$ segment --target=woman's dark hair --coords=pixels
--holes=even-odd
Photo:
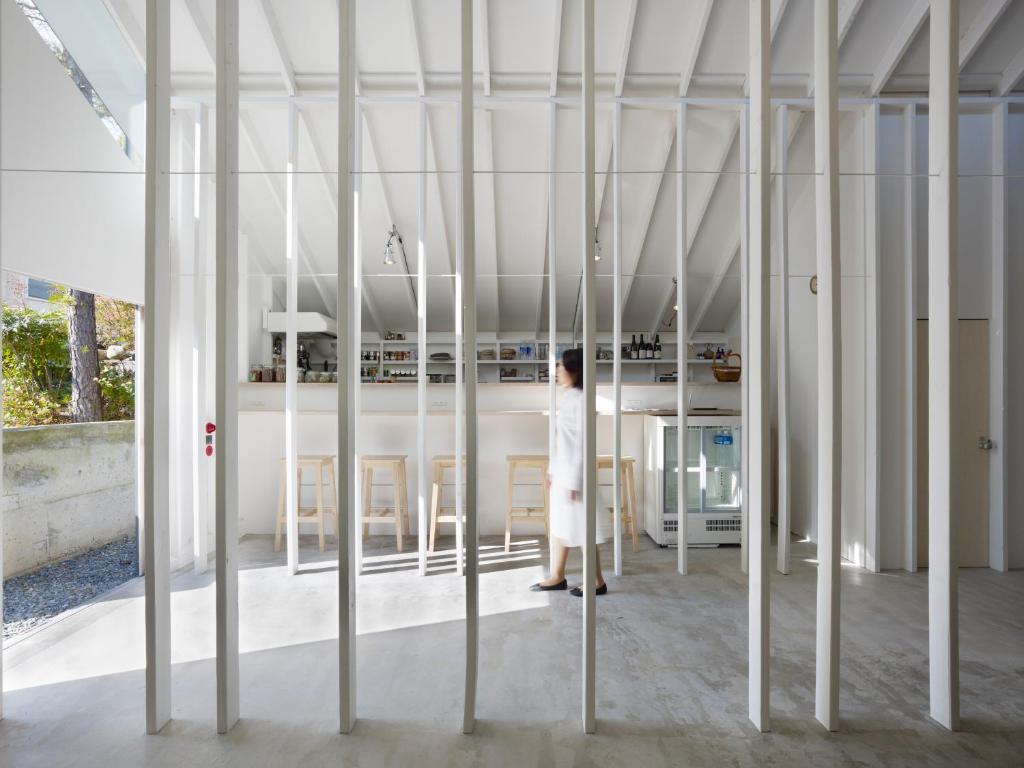
[[[564,351],[562,357],[562,366],[572,378],[574,388],[579,389],[583,389],[583,351],[579,348],[571,348]]]

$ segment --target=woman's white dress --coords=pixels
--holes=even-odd
[[[556,421],[556,454],[551,466],[550,513],[550,534],[568,547],[582,547],[585,543],[585,510],[582,499],[583,479],[583,430],[584,398],[582,390],[572,388],[562,390]],[[597,544],[606,540],[608,525],[607,515],[598,503],[597,516]],[[570,499],[570,491],[577,491],[579,495],[577,502]]]

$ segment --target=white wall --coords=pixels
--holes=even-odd
[[[104,295],[141,303],[143,298],[144,178],[126,157],[45,44],[12,1],[0,5],[3,16],[2,65],[3,79],[0,89],[2,123],[0,154],[5,171],[2,180],[2,244],[5,268]]]
[[[1008,345],[1008,401],[1009,421],[1007,439],[1009,541],[1009,563],[1011,568],[1024,568],[1024,471],[1024,408],[1024,300],[1024,192],[1024,111],[1010,113],[1010,124],[1006,144],[1010,153],[1009,164],[1011,176],[1008,185],[1009,244],[1008,275],[1010,289],[1007,313]]]

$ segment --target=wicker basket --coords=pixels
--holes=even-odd
[[[716,360],[712,365],[712,372],[718,382],[737,382],[740,380],[742,368],[742,359],[740,354],[731,351],[725,358],[725,363],[720,363]],[[741,362],[737,365],[729,365],[728,362],[735,357]]]

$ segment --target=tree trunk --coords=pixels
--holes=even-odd
[[[95,302],[93,294],[71,289],[70,294],[73,300],[68,310],[69,344],[71,359],[72,388],[71,413],[73,422],[93,422],[102,420],[102,407],[99,384],[99,365],[96,335]]]

